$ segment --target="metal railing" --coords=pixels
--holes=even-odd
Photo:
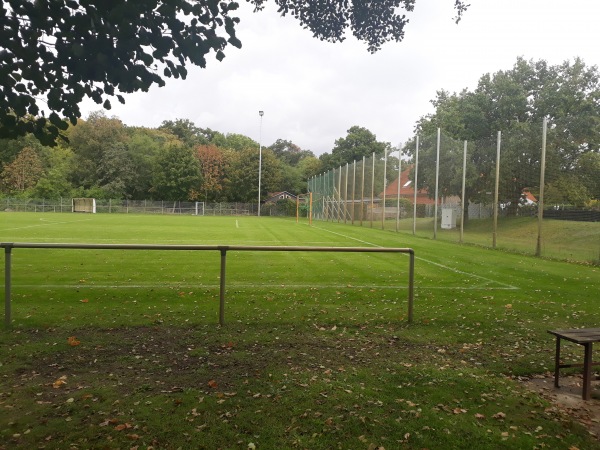
[[[63,243],[0,243],[0,248],[5,248],[5,279],[4,283],[5,293],[5,328],[11,328],[11,268],[12,250],[17,248],[40,249],[86,249],[127,250],[154,250],[205,251],[219,251],[221,255],[220,264],[220,301],[219,324],[224,325],[226,269],[226,255],[228,251],[275,251],[298,252],[330,252],[345,253],[349,252],[360,253],[404,253],[409,255],[408,306],[408,322],[412,324],[413,316],[414,288],[414,265],[415,257],[414,250],[410,248],[383,248],[361,247],[322,247],[300,246],[237,246],[219,245],[215,246],[199,245],[156,245],[134,244],[95,244],[75,243],[71,244]]]

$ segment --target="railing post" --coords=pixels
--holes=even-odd
[[[415,257],[414,250],[410,248],[409,255],[410,259],[409,264],[409,274],[408,297],[408,323],[412,323],[413,319],[414,290],[414,265]]]
[[[219,323],[222,327],[224,324],[224,319],[225,297],[226,270],[226,252],[227,252],[226,248],[221,248],[220,251],[221,255],[220,278],[220,302],[219,319]]]
[[[5,326],[7,329],[11,327],[11,260],[12,244],[5,244]]]

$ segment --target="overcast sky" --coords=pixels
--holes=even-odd
[[[579,56],[589,65],[600,65],[600,0],[470,0],[471,5],[458,26],[454,22],[453,0],[417,0],[402,42],[387,44],[374,55],[367,52],[366,45],[352,38],[337,44],[324,43],[314,38],[292,18],[280,18],[272,7],[260,13],[252,13],[251,7],[242,0],[237,35],[243,45],[241,50],[229,46],[224,61],[209,60],[207,68],[189,67],[187,80],[167,80],[166,87],[126,96],[126,105],[121,105],[115,100],[109,115],[115,115],[128,125],[156,127],[164,120],[189,119],[198,126],[226,133],[241,133],[267,146],[280,138],[292,141],[297,145],[318,155],[332,150],[335,139],[346,136],[348,128],[355,125],[366,127],[380,140],[396,146],[411,138],[416,120],[433,110],[430,102],[438,90],[459,91],[465,88],[473,89],[482,75],[512,68],[518,56],[536,60],[543,59],[554,65]],[[88,103],[82,108],[84,116],[99,107]],[[259,110],[264,110],[261,130]]]

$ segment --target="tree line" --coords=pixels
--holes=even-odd
[[[421,137],[418,188],[435,193],[436,131],[440,128],[445,139],[440,160],[440,185],[445,187],[441,195],[462,195],[463,140],[469,141],[466,177],[466,202],[488,202],[495,178],[496,133],[502,131],[502,161],[500,166],[501,202],[516,208],[527,189],[537,196],[541,161],[541,125],[544,118],[548,120],[548,144],[546,162],[546,198],[549,203],[583,206],[597,205],[600,200],[600,75],[596,66],[588,66],[580,59],[556,65],[519,58],[511,69],[483,75],[475,89],[452,93],[440,90],[432,101],[434,112],[418,119],[415,132]],[[0,140],[0,191],[3,195],[49,198],[74,196],[103,198],[253,202],[258,196],[259,144],[247,136],[199,127],[187,119],[166,120],[157,128],[131,127],[101,111],[64,129],[64,139],[45,146],[32,134]],[[331,152],[318,156],[288,140],[280,139],[262,150],[261,199],[271,192],[288,191],[296,194],[306,191],[308,178],[373,155],[380,160],[388,154],[388,181],[394,179],[399,160],[389,154],[397,150],[388,142],[378,141],[375,134],[363,127],[351,126],[344,137],[335,140]],[[402,146],[404,163],[415,161],[415,142],[411,140]]]
[[[197,126],[187,119],[165,120],[158,128],[128,127],[116,117],[109,117],[101,110],[65,130],[65,139],[52,146],[44,145],[32,135],[0,140],[0,190],[4,195],[52,199],[63,197],[91,197],[103,199],[145,199],[218,202],[253,202],[258,198],[259,158],[261,153],[257,142],[242,134],[225,133]],[[390,144],[378,142],[374,134],[362,127],[354,126],[349,129],[347,137],[336,140],[332,154],[325,154],[317,158],[312,151],[302,149],[291,141],[282,139],[262,148],[261,183],[261,198],[265,199],[269,193],[287,191],[296,194],[306,192],[309,178],[363,152],[369,155],[375,151],[381,152]]]

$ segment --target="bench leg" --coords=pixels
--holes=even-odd
[[[583,392],[582,396],[583,400],[591,400],[591,385],[592,363],[592,343],[587,343],[583,344],[585,349],[584,359],[583,382]]]
[[[555,365],[554,384],[555,388],[559,388],[559,380],[560,358],[560,351],[561,339],[557,335],[556,340]]]

